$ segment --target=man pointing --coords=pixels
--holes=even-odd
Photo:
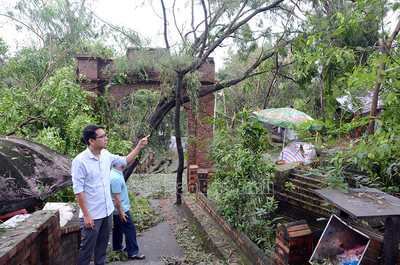
[[[81,243],[78,255],[77,265],[88,265],[94,251],[94,265],[105,264],[106,253],[112,221],[112,215],[114,208],[110,192],[110,167],[115,166],[119,167],[125,166],[133,161],[143,147],[147,146],[148,136],[140,140],[134,150],[125,157],[114,155],[106,150],[108,138],[102,126],[95,125],[88,125],[83,132],[83,138],[88,146],[86,150],[77,155],[73,160],[71,170],[74,194],[80,207],[79,218],[79,225],[81,229]]]

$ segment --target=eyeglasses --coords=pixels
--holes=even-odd
[[[103,138],[101,139],[107,138],[107,134],[103,134],[105,135],[98,136],[95,138]]]

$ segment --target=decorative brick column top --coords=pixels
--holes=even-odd
[[[284,224],[279,225],[276,234],[275,262],[276,265],[303,264],[307,264],[312,254],[312,237],[310,228],[304,220],[300,220],[295,222]]]

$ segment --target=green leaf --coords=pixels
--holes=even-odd
[[[342,26],[340,27],[335,31],[334,30],[333,35],[335,35],[336,36],[341,34],[346,28]]]

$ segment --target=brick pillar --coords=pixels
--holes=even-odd
[[[208,174],[208,170],[206,169],[198,169],[197,172],[197,186],[198,190],[202,192],[205,196],[207,196],[207,192]]]
[[[187,173],[188,183],[188,190],[191,194],[197,191],[196,186],[201,186],[202,184],[198,183],[196,170],[193,175],[190,172],[190,167],[195,165],[197,171],[197,168],[205,169],[213,167],[207,157],[209,150],[208,145],[213,138],[213,125],[208,122],[212,119],[214,110],[214,94],[210,94],[201,98],[200,99],[200,108],[201,110],[198,118],[196,118],[194,113],[190,110],[191,108],[190,102],[185,104],[187,111],[187,125],[188,131],[187,154],[187,161],[188,169]]]
[[[187,182],[188,192],[193,193],[195,193],[197,189],[196,190],[197,182],[197,175],[196,177],[198,166],[196,165],[189,165],[189,167],[187,173],[188,174],[187,178]]]
[[[61,264],[61,246],[60,242],[61,232],[59,222],[59,213],[57,210],[56,214],[50,217],[47,222],[47,227],[43,230],[41,234],[40,251],[40,259],[42,262],[42,264],[49,264],[47,265],[56,264]]]
[[[207,157],[208,150],[209,150],[208,146],[213,138],[213,125],[209,122],[213,120],[214,110],[214,93],[211,93],[205,96],[204,96],[199,99],[199,104],[200,110],[197,118],[192,110],[191,102],[184,103],[187,116],[188,139],[187,146],[187,165],[197,165],[201,168],[211,168],[212,166],[210,162]],[[208,88],[204,84],[200,89],[200,90]]]
[[[277,230],[276,237],[275,260],[275,265],[298,265],[309,264],[308,261],[312,254],[312,240],[311,231],[308,225],[304,220],[294,222],[280,225]]]

